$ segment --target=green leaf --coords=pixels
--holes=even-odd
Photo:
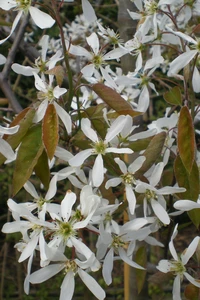
[[[137,250],[135,257],[135,262],[141,266],[145,268],[146,268],[147,262],[146,248],[143,246]],[[138,295],[140,293],[142,289],[145,282],[146,275],[147,271],[146,270],[136,269],[135,268],[136,278],[137,287],[138,291]]]
[[[195,142],[195,136],[193,123],[191,115],[189,111],[188,107],[185,106],[181,108],[178,125],[178,135],[177,140],[178,148],[180,155],[182,161],[187,171],[190,172],[194,161],[195,155],[195,147],[196,149]]]
[[[17,155],[14,172],[13,177],[13,195],[15,195],[23,186],[30,177],[36,164],[37,164],[38,159],[41,155],[44,148],[42,141],[42,130],[40,125],[36,125],[32,127],[31,127],[23,139],[19,148]]]
[[[53,104],[49,104],[45,113],[45,115],[43,119],[42,128],[42,137],[45,148],[48,156],[50,160],[53,158],[59,138],[58,129],[59,128],[58,124],[58,118],[56,110]]]
[[[95,84],[91,87],[96,94],[111,108],[117,112],[118,114],[129,115],[136,114],[135,116],[142,113],[139,113],[134,111],[129,103],[123,99],[123,97],[111,88],[100,83],[96,83],[98,84]]]
[[[131,149],[135,152],[138,152],[143,150],[147,148],[153,137],[150,137],[146,138],[135,141],[127,143],[126,147],[130,148]]]
[[[35,110],[30,108],[28,108],[24,110],[19,114],[16,117],[10,125],[10,127],[12,127],[16,125],[20,125],[18,132],[12,135],[4,135],[4,137],[3,138],[9,143],[12,148],[12,149],[16,149],[25,135],[32,124],[32,120],[33,120],[35,114]],[[6,158],[0,153],[0,165],[5,162]]]
[[[42,183],[48,191],[50,178],[50,173],[48,161],[48,158],[45,150],[44,149],[38,160],[34,168],[34,170],[37,176],[38,176]]]
[[[146,159],[143,164],[141,168],[135,173],[135,177],[138,178],[144,174],[158,159],[159,158],[163,148],[165,142],[166,136],[166,132],[162,131],[164,132],[162,132],[158,134],[153,137],[145,151],[142,155],[146,157]]]
[[[168,91],[164,93],[163,98],[164,96],[165,101],[172,105],[180,105],[181,107],[182,103],[182,98],[180,88],[177,86],[174,87]]]

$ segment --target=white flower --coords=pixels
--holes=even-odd
[[[135,178],[134,177],[134,173],[139,170],[146,159],[144,156],[140,156],[131,163],[128,168],[124,162],[118,158],[114,159],[116,163],[117,163],[122,173],[121,177],[113,178],[107,181],[105,186],[106,188],[107,189],[111,187],[115,187],[121,183],[125,184],[125,188],[126,198],[128,202],[129,208],[131,214],[134,214],[135,210],[136,202],[136,198],[133,190],[137,182]]]
[[[37,110],[34,118],[34,122],[38,122],[42,120],[44,116],[49,103],[52,103],[54,106],[58,115],[62,121],[69,135],[71,132],[72,123],[70,115],[56,102],[61,96],[67,92],[67,89],[58,87],[57,85],[54,89],[52,83],[53,77],[49,76],[50,83],[48,84],[41,79],[36,73],[33,73],[33,74],[35,78],[35,86],[39,91],[38,95],[38,99],[42,101]]]
[[[75,282],[74,278],[77,273],[83,282],[94,295],[97,299],[101,300],[105,299],[105,293],[103,289],[99,285],[92,276],[82,269],[91,268],[93,263],[93,258],[88,259],[84,261],[78,259],[70,260],[61,256],[59,263],[52,264],[41,269],[35,272],[29,276],[29,281],[34,284],[41,283],[47,280],[55,275],[61,271],[64,270],[66,274],[61,285],[60,300],[71,300],[73,296],[74,292]]]
[[[130,154],[134,152],[128,148],[117,148],[108,146],[109,142],[117,135],[118,135],[123,128],[126,119],[125,116],[119,116],[112,124],[107,133],[104,141],[98,138],[97,134],[91,127],[91,123],[89,119],[83,118],[81,122],[81,128],[84,133],[93,143],[93,148],[87,149],[82,151],[69,160],[69,165],[76,167],[81,166],[86,159],[91,155],[97,155],[92,171],[92,175],[93,183],[95,187],[99,187],[102,183],[104,178],[104,171],[103,160],[102,156],[108,153],[128,153]]]
[[[10,34],[4,39],[0,40],[0,44],[1,44],[7,40],[12,34],[17,26],[22,15],[25,14],[30,13],[31,16],[36,25],[41,29],[48,28],[52,27],[55,22],[55,20],[50,16],[48,14],[41,11],[37,8],[33,6],[31,6],[31,0],[4,0],[0,2],[0,7],[4,10],[8,11],[11,9],[17,10],[18,12],[17,16],[16,16],[12,26]]]
[[[173,289],[173,300],[181,300],[180,289],[181,281],[182,281],[184,276],[185,276],[187,280],[191,282],[194,285],[200,288],[200,281],[195,279],[190,275],[186,272],[186,266],[185,266],[191,257],[192,257],[196,250],[199,243],[199,237],[195,237],[188,247],[180,256],[181,257],[178,256],[174,247],[173,241],[176,236],[178,232],[177,230],[178,224],[177,224],[174,229],[169,246],[170,251],[173,258],[173,260],[161,260],[156,268],[160,271],[164,273],[172,272],[176,276],[174,280]]]
[[[170,219],[168,214],[166,210],[166,202],[163,196],[164,195],[172,194],[175,193],[184,192],[186,188],[172,187],[168,186],[158,189],[157,190],[156,186],[159,182],[163,171],[164,165],[162,162],[157,164],[148,180],[149,180],[149,184],[140,181],[137,185],[135,189],[136,192],[145,194],[144,195],[144,214],[146,218],[148,210],[148,205],[151,204],[152,209],[155,214],[160,221],[164,224],[168,224],[170,223]]]
[[[40,46],[42,47],[41,52],[41,56],[38,57],[35,61],[35,63],[33,67],[28,66],[24,66],[16,63],[12,64],[12,70],[18,74],[21,74],[25,76],[32,76],[35,74],[33,73],[37,73],[41,72],[43,76],[46,70],[48,70],[53,69],[51,68],[55,67],[56,63],[63,58],[62,56],[62,52],[61,50],[57,50],[55,54],[49,59],[47,59],[47,53],[49,42],[49,37],[48,35],[44,35],[41,39],[39,43]]]

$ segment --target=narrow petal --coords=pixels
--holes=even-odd
[[[111,187],[115,187],[119,185],[121,182],[122,184],[122,179],[120,178],[115,178],[108,180],[106,183],[105,188],[108,189]]]
[[[115,161],[118,165],[122,173],[125,174],[128,172],[127,167],[124,161],[123,161],[118,158],[113,159],[115,160]]]
[[[109,142],[121,132],[126,122],[126,117],[122,115],[123,116],[120,116],[113,122],[111,126],[108,130],[105,138],[105,142],[107,143]]]
[[[97,134],[91,127],[91,123],[89,119],[85,118],[84,117],[81,121],[81,129],[86,136],[95,143],[96,142],[98,142],[98,138]]]
[[[163,170],[164,166],[163,162],[159,163],[155,166],[155,167],[152,173],[151,177],[149,181],[150,185],[155,186],[157,185],[160,180]]]
[[[95,55],[97,55],[99,51],[99,39],[96,33],[94,31],[90,36],[86,38],[88,44],[91,48],[93,51]]]
[[[200,208],[200,203],[195,202],[190,200],[179,200],[174,203],[174,208],[182,211],[189,211],[193,209]]]
[[[33,72],[36,72],[37,74],[37,70],[29,66],[23,66],[19,64],[15,63],[11,65],[11,67],[14,72],[18,74],[20,74],[26,76],[33,76]]]
[[[27,181],[24,185],[25,190],[35,199],[38,199],[39,197],[39,196],[35,188],[31,182],[29,181]]]
[[[91,155],[92,155],[92,149],[87,149],[85,150],[84,150],[75,155],[72,159],[69,160],[69,164],[74,167],[78,167],[82,165],[85,160]]]
[[[174,76],[172,75],[176,74],[188,64],[195,56],[198,52],[197,50],[190,50],[180,55],[170,63],[170,67],[168,72],[168,76]]]
[[[61,203],[61,210],[62,216],[65,222],[67,222],[69,219],[71,215],[72,208],[74,204],[76,201],[76,194],[70,191],[68,192],[67,192],[65,197],[64,198]]]
[[[181,295],[181,279],[179,273],[175,278],[173,285],[173,292],[172,290],[173,296],[173,300],[182,300]]]
[[[30,241],[22,252],[19,258],[18,262],[21,262],[25,260],[33,254],[33,252],[35,249],[38,243],[39,237],[38,235],[35,235]]]
[[[188,248],[181,254],[181,258],[183,265],[187,264],[187,263],[191,257],[192,257],[196,250],[199,243],[199,238],[197,235],[197,238],[196,236],[190,244]]]
[[[53,198],[55,195],[57,191],[57,174],[53,176],[50,182],[48,191],[47,192],[45,196],[45,200],[47,200],[47,201]]]
[[[62,283],[61,287],[60,300],[71,300],[72,298],[73,297],[75,284],[74,275],[72,271],[68,271]]]
[[[55,102],[54,101],[54,105],[56,109],[56,111],[58,115],[62,121],[69,135],[71,133],[72,127],[72,123],[70,115],[59,105]]]
[[[83,13],[87,21],[91,23],[97,21],[97,18],[95,12],[93,8],[89,2],[88,0],[82,0],[82,5]]]
[[[0,138],[0,153],[4,154],[2,155],[4,156],[8,159],[10,160],[14,160],[15,158],[15,153],[12,149],[10,145],[11,144],[9,144],[4,140]]]
[[[104,260],[102,271],[103,277],[107,285],[110,285],[112,282],[112,277],[113,263],[114,251],[112,247],[108,252]]]
[[[167,224],[167,226],[170,222],[170,219],[166,211],[160,204],[161,203],[157,203],[159,202],[153,199],[151,199],[151,202],[152,208],[155,214],[158,218],[163,224]]]
[[[191,283],[199,288],[200,288],[200,283],[199,279],[195,279],[190,275],[186,272],[184,272],[184,276],[186,277],[189,282],[191,282]]]
[[[83,270],[79,268],[78,271],[78,273],[81,279],[88,288],[95,296],[97,299],[101,300],[105,299],[106,295],[105,292],[96,281],[95,279],[86,272]]]
[[[133,215],[135,211],[136,202],[136,198],[132,188],[130,185],[126,185],[125,189],[126,193],[126,197],[128,202],[130,213]]]
[[[34,284],[41,283],[47,280],[55,275],[61,271],[65,266],[65,264],[61,263],[63,264],[55,264],[47,266],[35,272],[30,275],[30,282]]]
[[[43,12],[37,8],[32,6],[30,6],[29,11],[32,18],[35,23],[38,27],[42,29],[47,28],[49,28],[53,26],[55,22],[55,21],[51,16],[44,12]]]
[[[0,126],[0,134],[3,134],[10,135],[14,134],[18,132],[20,126],[18,125],[11,127],[7,128],[7,127]]]
[[[139,157],[135,159],[133,163],[128,167],[128,171],[133,174],[141,168],[143,164],[146,159],[146,157],[144,156],[139,156]]]
[[[5,38],[2,40],[0,40],[0,45],[6,41],[12,34],[17,26],[21,17],[23,13],[23,11],[19,11],[12,25],[10,34]]]
[[[172,267],[173,267],[173,266],[169,260],[160,260],[158,266],[155,267],[160,271],[164,273],[170,272]]]
[[[144,270],[144,268],[133,261],[128,257],[124,249],[120,247],[118,250],[119,252],[119,254],[122,260],[126,263],[135,268],[139,269]]]
[[[102,155],[100,154],[98,154],[97,158],[95,160],[94,165],[92,171],[92,177],[93,183],[95,187],[99,187],[102,183],[104,178],[104,169]]]
[[[108,148],[107,148],[105,152],[108,153],[123,153],[132,154],[133,152],[134,151],[129,148],[118,148],[110,147]]]

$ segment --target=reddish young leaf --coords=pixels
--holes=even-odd
[[[180,88],[177,86],[174,87],[168,91],[164,93],[163,98],[164,96],[165,101],[172,105],[180,105],[181,107],[182,103],[182,100]]]
[[[23,186],[30,177],[36,164],[37,164],[38,159],[41,155],[44,148],[42,141],[42,130],[40,125],[35,125],[29,129],[27,133],[24,137],[18,150],[17,155],[13,177],[13,195],[15,195]]]
[[[178,137],[177,141],[178,143],[178,148],[180,155],[182,161],[187,171],[189,172],[191,171],[195,156],[195,139],[194,128],[192,118],[190,113],[188,107],[185,106],[181,108],[178,125]]]
[[[48,156],[50,160],[53,158],[55,151],[56,147],[58,143],[59,136],[58,131],[58,118],[56,110],[53,104],[49,104],[44,117],[43,119],[42,130],[42,137],[45,148]]]
[[[200,294],[200,289],[192,284],[191,283],[189,284],[185,287],[184,294],[186,299],[189,300],[199,300]]]
[[[100,83],[97,83],[92,86],[93,91],[111,108],[113,109],[120,114],[126,115],[131,114],[131,115],[135,113],[130,104],[122,98],[120,94],[119,94],[111,88]],[[137,115],[141,113],[136,112],[136,116]]]

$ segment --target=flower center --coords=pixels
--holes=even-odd
[[[53,88],[49,87],[47,91],[45,92],[42,91],[38,92],[38,99],[42,101],[47,99],[50,103],[51,102],[55,99],[55,97],[53,93]]]
[[[180,273],[178,274],[183,274],[186,270],[186,269],[181,261],[171,261],[172,265],[170,269],[170,271],[176,273],[174,274]]]
[[[28,10],[31,5],[31,0],[18,0],[16,1],[17,5],[17,9],[21,10],[28,11]]]
[[[136,182],[135,178],[134,177],[131,173],[128,173],[121,175],[122,180],[123,179],[124,184],[135,184]]]
[[[105,64],[105,61],[104,61],[102,56],[100,55],[94,55],[92,61],[96,68],[99,69],[100,66]]]
[[[153,199],[157,200],[157,198],[158,198],[156,193],[154,191],[147,189],[145,193],[146,199],[149,200]]]
[[[70,237],[75,235],[75,231],[72,226],[69,222],[62,222],[57,220],[57,221],[59,225],[59,229],[57,233],[57,234],[62,236],[64,240],[66,240]]]
[[[146,10],[147,15],[151,15],[155,13],[157,10],[158,9],[158,5],[156,1],[152,0],[146,0],[144,4],[145,12]]]
[[[116,249],[119,249],[117,248],[121,247],[125,246],[125,242],[122,240],[120,236],[117,236],[115,235],[114,234],[113,239],[111,246],[112,247]]]
[[[75,262],[76,261],[71,260],[71,262],[70,260],[66,261],[65,266],[65,270],[64,271],[66,275],[69,271],[72,271],[74,274],[75,275],[77,271],[77,266]]]
[[[101,140],[99,141],[94,144],[93,145],[93,149],[94,147],[93,152],[96,154],[100,154],[104,155],[107,147],[107,144],[105,143]]]

